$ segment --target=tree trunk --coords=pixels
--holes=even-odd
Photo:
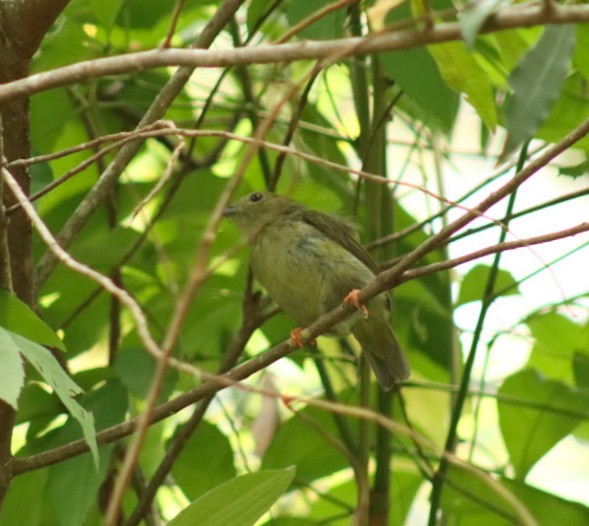
[[[6,0],[0,3],[0,84],[28,76],[31,58],[37,50],[47,31],[70,0]],[[11,291],[30,306],[34,306],[35,300],[32,277],[32,260],[31,227],[29,220],[21,210],[17,210],[9,215],[8,222],[0,225],[4,230],[0,235],[0,239],[7,240],[8,251],[7,258],[0,261],[1,265],[9,265],[10,271],[0,273],[9,277],[9,283],[2,283],[3,287]],[[8,102],[0,108],[3,132],[2,137],[3,155],[7,161],[29,157],[30,148],[29,127],[29,99],[19,99]],[[15,410],[9,405],[0,400],[0,507],[8,490],[12,473],[11,466],[12,460],[11,445],[12,431],[15,419]],[[24,168],[12,169],[12,173],[26,193],[29,194],[30,178],[28,169]],[[12,193],[5,189],[3,196],[4,206],[8,208],[16,202]]]

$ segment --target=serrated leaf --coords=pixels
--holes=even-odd
[[[470,0],[459,14],[459,21],[464,39],[471,50],[474,46],[474,42],[483,24],[490,15],[498,12],[501,8],[510,3],[508,0]]]
[[[576,165],[566,166],[560,167],[558,171],[558,175],[560,175],[575,178],[585,175],[589,174],[589,160],[586,160]]]
[[[468,272],[461,282],[459,296],[457,301],[457,305],[461,305],[473,301],[479,301],[483,299],[491,268],[485,265],[477,265]],[[499,292],[504,291],[503,295],[510,295],[519,294],[517,283],[510,273],[507,271],[499,269],[496,276],[494,290]]]
[[[14,344],[43,378],[45,382],[50,385],[69,412],[79,423],[82,429],[83,435],[90,449],[96,466],[98,466],[98,450],[96,440],[96,433],[93,415],[87,411],[73,398],[82,392],[81,388],[69,377],[55,358],[48,350],[34,342],[14,333],[2,330],[12,340]]]
[[[534,370],[528,369],[519,372],[507,378],[499,390],[499,394],[507,399],[498,401],[500,429],[518,480],[523,480],[533,465],[563,438],[573,431],[578,424],[589,414],[589,396],[586,391],[571,388],[560,382],[547,379]],[[520,400],[524,403],[515,403],[509,399]]]
[[[20,335],[30,340],[42,345],[48,345],[65,351],[65,346],[61,340],[49,326],[42,320],[23,302],[15,296],[4,290],[0,290],[0,326],[12,332]]]
[[[491,130],[495,130],[497,121],[496,108],[491,84],[488,75],[478,63],[462,42],[450,42],[428,46],[428,50],[435,60],[442,76],[449,87],[459,93],[464,93],[467,101],[476,111],[480,117]]]
[[[0,398],[15,409],[17,409],[18,398],[24,383],[25,374],[22,362],[18,348],[10,336],[9,332],[0,327]]]
[[[282,470],[262,471],[239,476],[209,491],[191,504],[169,522],[167,526],[225,526],[233,524],[244,526],[249,526],[254,524],[286,490],[294,477],[295,471],[293,467]]]
[[[512,152],[525,141],[531,138],[548,116],[550,109],[559,95],[567,74],[570,60],[575,46],[575,34],[573,25],[550,25],[545,28],[542,35],[534,47],[525,55],[509,77],[508,81],[513,90],[513,95],[508,99],[505,110],[505,115],[508,135],[503,149],[502,158]]]

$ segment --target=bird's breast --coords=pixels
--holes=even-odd
[[[268,226],[252,243],[251,264],[255,276],[278,305],[300,325],[308,325],[339,304],[351,289],[360,287],[372,280],[374,276],[366,266],[336,242],[312,226],[302,222],[277,222]]]

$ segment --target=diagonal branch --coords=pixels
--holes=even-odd
[[[519,172],[508,182],[487,197],[475,208],[448,225],[406,256],[393,268],[380,274],[376,280],[362,289],[359,293],[360,300],[364,302],[386,290],[397,286],[403,279],[403,273],[426,254],[441,245],[454,233],[515,190],[541,168],[589,133],[589,119],[557,143],[548,148],[536,159]],[[154,408],[150,415],[149,422],[153,423],[162,420],[188,406],[250,376],[289,354],[298,348],[289,340],[275,346],[266,352],[234,368],[228,373],[221,377],[210,376],[209,380],[195,388],[169,401]],[[57,448],[24,458],[14,460],[13,473],[18,474],[37,469],[83,453],[88,450],[87,444],[82,439]],[[301,333],[302,342],[308,342],[320,335],[352,313],[355,307],[344,303],[319,319]],[[96,437],[98,445],[113,442],[134,432],[138,422],[136,418],[96,433]]]
[[[123,171],[142,145],[142,141],[136,141],[123,146],[92,189],[81,202],[65,224],[57,237],[58,243],[63,247],[67,247],[72,240],[84,226],[97,207],[109,192]],[[177,70],[173,76],[158,94],[137,127],[142,128],[162,118],[167,109],[184,87],[192,74],[195,66],[188,65]],[[194,46],[196,48],[208,48],[219,33],[223,29],[244,0],[225,0],[204,29]],[[35,280],[37,291],[44,284],[56,265],[56,260],[50,252],[46,252],[41,259],[36,269]],[[168,53],[167,49],[155,53]]]

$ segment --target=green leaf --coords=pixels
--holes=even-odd
[[[471,0],[466,5],[459,13],[459,21],[462,33],[465,41],[471,49],[474,47],[475,40],[483,24],[490,15],[496,13],[504,6],[510,3],[506,0]]]
[[[18,409],[16,419],[17,424],[25,422],[36,421],[50,421],[63,411],[62,406],[56,396],[49,392],[37,382],[28,382],[21,391],[18,404]]]
[[[487,74],[462,42],[450,42],[428,46],[428,50],[435,60],[441,75],[450,88],[459,93],[464,93],[468,103],[474,107],[480,117],[491,130],[495,130],[497,122],[496,108],[491,84]]]
[[[474,301],[482,301],[490,274],[491,267],[484,265],[477,265],[468,272],[461,282],[459,295],[458,297],[457,306]],[[496,276],[495,286],[494,290],[504,295],[512,295],[519,294],[517,283],[510,273],[507,271],[499,269]]]
[[[76,526],[84,524],[89,511],[96,500],[97,495],[109,469],[109,461],[115,444],[102,445],[99,451],[100,461],[100,470],[93,469],[93,458],[89,455],[80,455],[55,464],[49,468],[50,476],[47,486],[47,492],[50,504],[61,526]],[[84,405],[96,416],[97,428],[102,429],[117,424],[123,420],[128,407],[126,391],[118,380],[110,380],[101,387],[90,393],[84,400]],[[74,439],[76,431],[70,420],[57,433],[55,438],[62,442],[67,443]]]
[[[294,465],[297,471],[297,480],[308,483],[345,468],[347,464],[346,459],[338,449],[329,447],[324,437],[319,433],[310,431],[307,423],[298,418],[291,418],[281,425],[275,434],[272,441],[265,453],[262,463],[262,469],[274,469]],[[308,407],[302,411],[306,419],[310,419],[326,433],[337,433],[332,416],[323,411]],[[347,402],[352,403],[348,398]]]
[[[575,47],[575,34],[573,25],[548,25],[532,50],[525,55],[518,65],[512,72],[509,78],[509,83],[515,93],[508,99],[505,110],[505,116],[508,134],[504,147],[503,156],[511,153],[522,143],[531,138],[548,116],[550,109],[560,93],[568,71],[570,59]]]
[[[589,348],[589,327],[580,325],[567,318],[555,312],[536,314],[525,321],[535,341],[527,366],[538,370],[549,378],[556,379],[572,385],[574,381],[573,376],[573,363],[575,352]]]
[[[138,346],[122,346],[117,355],[117,359],[114,365],[115,371],[130,392],[140,398],[144,398],[148,392],[149,387],[156,367],[156,360],[142,348]],[[170,369],[166,375],[159,398],[163,401],[169,396],[178,378],[178,374],[176,370]]]
[[[43,378],[52,388],[73,417],[79,422],[85,439],[91,451],[96,466],[98,466],[98,453],[93,415],[87,411],[73,398],[82,393],[80,387],[69,377],[55,358],[47,349],[19,335],[7,331],[3,331],[13,339],[14,344]]]
[[[203,420],[199,426],[197,431],[188,442],[172,468],[172,474],[175,480],[190,500],[194,499],[216,486],[230,479],[235,477],[234,455],[227,437],[220,432],[218,428]]]
[[[483,478],[475,476],[472,472],[462,469],[456,466],[451,466],[447,474],[449,484],[445,486],[442,498],[442,508],[449,517],[461,516],[460,524],[483,526],[506,526],[523,523],[517,520],[515,512],[511,504],[490,488]],[[496,484],[505,491],[503,480],[497,480]]]
[[[558,142],[565,135],[585,121],[589,116],[589,99],[581,95],[588,81],[578,72],[573,72],[566,79],[559,97],[553,105],[550,112],[549,116],[535,135],[536,138],[550,142]],[[587,134],[575,143],[575,149],[589,151],[589,137]]]
[[[11,333],[0,327],[0,399],[7,403],[15,409],[17,409],[19,395],[23,387],[25,374],[19,349],[11,337]]]
[[[126,0],[112,0],[108,2],[105,2],[101,0],[92,0],[91,3],[92,8],[97,19],[107,30],[111,30],[122,4]]]
[[[293,467],[282,470],[263,471],[248,474],[235,478],[209,491],[191,504],[167,524],[170,526],[226,526],[232,524],[243,526],[253,525],[287,489],[294,477],[295,471]]]
[[[577,526],[586,526],[589,522],[589,508],[577,502],[568,501],[558,496],[522,483],[518,481],[502,478],[501,481],[520,499],[533,514],[538,522],[539,526],[552,526],[556,525]]]
[[[110,445],[100,449],[100,472],[93,468],[93,458],[88,455],[82,455],[59,462],[50,468],[50,478],[47,490],[49,494],[50,502],[54,509],[55,516],[59,519],[59,526],[77,526],[83,524],[90,508],[95,501],[109,464],[109,459],[114,446]]]
[[[32,341],[42,345],[48,345],[65,351],[65,346],[61,340],[50,327],[33,312],[28,306],[15,296],[4,290],[0,290],[0,326],[10,331],[20,335]]]
[[[589,55],[586,50],[589,49],[589,25],[585,24],[577,24],[575,27],[577,43],[573,57],[573,62],[583,74],[586,79],[589,79]]]
[[[12,526],[16,525],[37,526],[47,524],[43,507],[40,503],[40,497],[46,494],[46,486],[48,478],[48,469],[41,469],[21,474],[13,478],[10,484],[10,488],[3,503],[2,512],[0,516],[0,526]],[[33,495],[37,496],[35,500],[35,505],[31,505],[31,499]]]
[[[444,81],[431,55],[423,47],[391,53],[384,53],[380,55],[382,66],[388,77],[394,80],[403,90],[404,94],[423,110],[423,118],[430,125],[433,116],[437,125],[443,128],[446,133],[451,130],[458,107],[459,98],[448,86]]]
[[[446,486],[442,497],[442,507],[449,517],[460,517],[460,525],[471,526],[512,526],[516,524],[524,524],[517,519],[516,511],[512,505],[498,494],[490,490],[489,485],[469,471],[452,466],[448,474],[448,478],[451,483]],[[504,477],[496,478],[496,483],[511,494],[512,498],[518,501],[536,519],[538,526],[553,526],[557,525],[578,526],[584,526],[589,518],[589,510],[581,504],[573,502],[569,502],[564,499],[528,485],[518,480],[512,480]]]
[[[579,352],[578,351],[573,354],[573,368],[576,385],[585,389],[589,389],[589,355],[585,353]]]
[[[589,174],[589,160],[586,160],[578,164],[567,166],[559,167],[557,174],[570,177],[574,179],[579,177],[585,175]]]
[[[511,29],[494,33],[487,36],[494,44],[500,55],[500,65],[502,72],[505,72],[505,76],[517,66],[521,59],[529,49],[530,44],[526,36],[530,33],[527,29],[525,35],[521,29]],[[507,86],[507,82],[504,84]]]
[[[345,25],[346,11],[342,8],[329,13],[306,27],[297,35],[299,38],[318,39],[334,39],[342,36]],[[316,0],[312,2],[288,2],[286,5],[286,14],[288,18],[290,26],[293,26],[310,16],[322,8],[332,4],[331,0]]]
[[[306,513],[304,517],[314,519],[313,524],[321,524],[337,526],[348,526],[352,523],[351,518],[358,499],[358,486],[350,473],[350,478],[344,482],[331,487],[328,492],[324,493],[324,498],[317,499],[312,505],[310,512]],[[415,470],[407,470],[405,465],[397,464],[394,470],[391,474],[390,503],[395,503],[391,507],[387,526],[403,526],[406,522],[407,515],[412,504],[416,493],[423,482],[423,477]],[[274,526],[274,521],[268,525]]]
[[[518,372],[506,379],[499,390],[499,394],[512,400],[498,400],[500,428],[518,480],[523,480],[533,465],[563,438],[573,431],[578,424],[589,414],[589,394],[585,391],[571,388],[560,382],[548,380],[534,370],[529,369]]]
[[[317,522],[313,520],[296,517],[286,517],[285,516],[272,519],[268,522],[266,522],[261,526],[317,526]]]

